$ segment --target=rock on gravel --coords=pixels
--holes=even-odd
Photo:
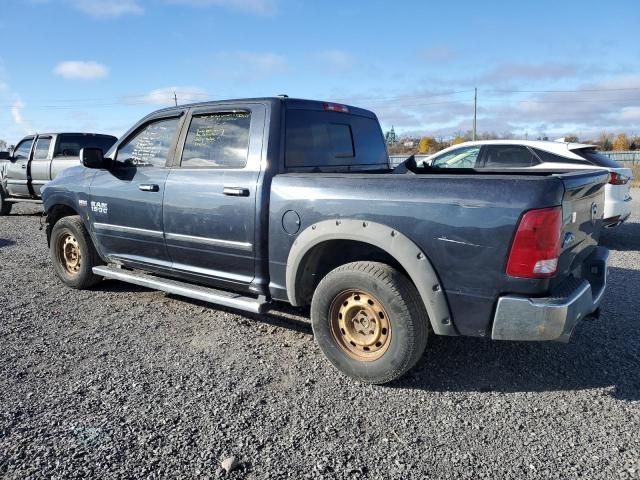
[[[634,214],[628,225],[605,234],[602,242],[612,250],[609,286],[600,320],[581,324],[570,344],[493,343],[483,339],[431,337],[427,351],[417,368],[395,384],[381,387],[357,384],[334,371],[314,344],[306,312],[283,307],[278,312],[260,317],[226,310],[109,280],[93,291],[74,291],[62,286],[51,269],[37,208],[19,205],[11,216],[0,218],[0,476],[6,478],[114,478],[357,479],[487,478],[640,479],[640,191],[634,190]],[[227,474],[221,466],[221,460],[234,455],[243,462]]]

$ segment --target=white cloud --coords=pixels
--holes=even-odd
[[[109,72],[108,67],[93,61],[65,61],[58,64],[54,69],[54,73],[67,79],[78,80],[94,80],[103,78],[107,76]]]
[[[177,97],[179,104],[183,104],[207,100],[208,95],[206,91],[197,87],[181,86],[175,86],[173,87],[167,87],[153,90],[143,97],[129,97],[129,101],[141,102],[152,105],[163,106],[174,105],[174,93]]]
[[[78,10],[90,16],[101,18],[113,18],[125,15],[138,15],[143,13],[144,11],[138,0],[68,0],[71,5]]]
[[[11,114],[15,125],[21,129],[28,134],[34,133],[34,129],[27,120],[23,117],[23,111],[25,106],[23,102],[17,97],[11,108]]]
[[[207,7],[212,6],[247,12],[249,13],[263,15],[272,15],[276,13],[277,7],[277,0],[168,0],[169,3],[193,6],[194,7]]]

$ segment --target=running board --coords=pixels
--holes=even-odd
[[[170,293],[232,308],[260,314],[268,310],[269,304],[262,299],[243,296],[239,294],[192,284],[176,280],[154,276],[140,271],[128,270],[113,266],[99,266],[93,268],[93,273],[100,276]]]
[[[10,197],[8,198],[4,198],[4,201],[8,203],[24,203],[43,204],[42,200],[38,199],[26,198],[14,197]]]

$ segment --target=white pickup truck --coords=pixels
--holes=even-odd
[[[22,139],[11,152],[0,152],[0,216],[10,214],[14,202],[20,202],[41,203],[40,197],[41,189],[46,183],[54,178],[63,170],[69,167],[79,165],[79,152],[84,147],[99,148],[106,153],[117,140],[114,136],[89,133],[52,133],[46,134],[31,135]]]

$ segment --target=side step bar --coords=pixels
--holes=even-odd
[[[166,292],[232,308],[260,314],[268,310],[269,303],[260,298],[245,297],[239,294],[192,284],[176,280],[154,276],[143,272],[123,269],[113,266],[99,266],[93,268],[93,273],[100,276]]]
[[[24,203],[43,204],[42,200],[38,199],[24,198],[25,199],[18,197],[10,197],[8,198],[4,198],[4,201],[8,203]]]

